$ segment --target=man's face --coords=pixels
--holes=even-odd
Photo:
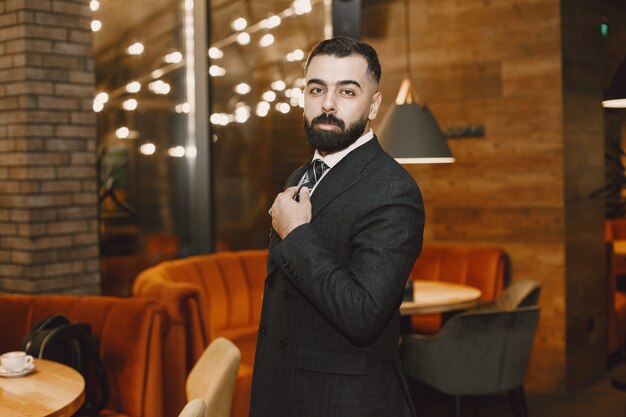
[[[323,154],[335,152],[346,148],[362,135],[369,126],[369,121],[376,117],[381,101],[381,96],[377,89],[377,82],[367,74],[367,63],[366,59],[358,55],[340,58],[328,55],[318,55],[312,59],[306,74],[306,85],[304,93],[304,117],[305,131],[312,146]]]

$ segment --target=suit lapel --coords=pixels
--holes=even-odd
[[[362,179],[362,171],[373,158],[383,150],[380,146],[376,137],[351,152],[332,168],[315,189],[312,198],[312,219],[328,204],[344,191],[358,182]]]

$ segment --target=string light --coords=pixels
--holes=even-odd
[[[266,117],[269,112],[270,108],[270,104],[266,101],[262,101],[257,105],[256,110],[256,112],[257,116],[262,117]]]
[[[250,35],[246,32],[242,32],[237,35],[237,41],[241,46],[246,45],[250,43]]]
[[[247,121],[250,117],[251,114],[250,107],[242,103],[238,103],[237,107],[235,110],[235,121],[239,123],[243,123]]]
[[[259,44],[262,47],[267,47],[274,43],[275,38],[274,37],[272,34],[266,34],[260,39]]]
[[[157,80],[152,82],[151,82],[148,87],[153,93],[161,95],[165,95],[169,93],[171,89],[171,86],[167,83],[161,80]]]
[[[97,32],[101,30],[102,26],[102,24],[100,20],[95,19],[91,21],[91,28],[92,32]]]
[[[220,49],[215,47],[211,47],[208,52],[208,56],[213,59],[221,59],[224,55],[223,51]]]
[[[151,76],[153,79],[157,79],[163,76],[164,74],[163,70],[161,69],[157,69],[151,72]]]
[[[231,25],[234,30],[237,31],[241,31],[243,30],[247,27],[248,23],[246,19],[242,17],[239,17],[233,21]]]
[[[181,53],[177,51],[165,55],[164,60],[167,63],[179,63],[182,61],[183,57]]]
[[[175,105],[175,109],[176,113],[185,113],[185,114],[190,112],[191,108],[190,104],[186,102]]]
[[[275,109],[284,114],[288,113],[290,111],[291,107],[288,103],[280,102],[276,104]]]
[[[210,123],[214,125],[218,125],[225,126],[229,124],[230,120],[229,115],[224,113],[215,113],[210,116]]]
[[[211,65],[209,69],[209,74],[214,77],[224,76],[226,74],[226,70],[223,68],[217,65]]]
[[[156,151],[156,146],[152,143],[145,143],[140,146],[140,152],[145,155],[153,155]]]
[[[273,102],[276,98],[276,93],[272,91],[267,91],[262,94],[263,101],[264,100],[268,102]]]
[[[90,3],[90,9],[95,12],[96,11],[99,9],[100,5],[99,1],[97,0],[91,0]]]
[[[310,0],[295,0],[292,5],[294,11],[296,15],[300,15],[305,14],[311,12],[312,8],[312,6]]]
[[[139,55],[143,53],[144,51],[144,46],[141,42],[137,42],[127,47],[127,51],[129,55]]]
[[[282,91],[286,88],[286,84],[282,80],[278,80],[273,82],[272,81],[271,88],[274,90],[278,91]]]
[[[264,29],[271,29],[275,28],[281,24],[282,19],[277,15],[273,15],[259,22],[259,26]]]
[[[128,128],[124,126],[125,127],[121,127],[116,130],[116,134],[117,138],[122,139],[126,139],[128,138],[130,134],[130,130]]]
[[[122,105],[125,111],[133,111],[137,109],[138,105],[138,103],[136,99],[128,99],[124,101]]]
[[[236,93],[243,95],[248,94],[251,90],[251,86],[245,83],[240,83],[236,85],[234,89]]]
[[[140,83],[137,81],[132,81],[126,85],[126,91],[129,93],[138,93],[141,89],[141,83]]]
[[[168,149],[168,154],[172,157],[181,158],[185,156],[185,148],[182,146],[175,146],[177,147],[172,147]]]
[[[297,49],[287,54],[286,58],[288,62],[301,61],[304,57],[304,53],[301,49]]]

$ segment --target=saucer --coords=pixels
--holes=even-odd
[[[17,377],[29,374],[30,373],[35,369],[35,366],[36,365],[32,364],[19,371],[11,371],[5,370],[1,365],[0,368],[0,376],[3,377]]]

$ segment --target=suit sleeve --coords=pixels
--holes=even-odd
[[[389,197],[388,202],[364,212],[356,219],[352,227],[353,235],[351,243],[349,269],[341,268],[334,254],[327,250],[323,241],[311,224],[302,225],[293,230],[285,239],[274,247],[271,260],[299,287],[307,298],[336,326],[355,340],[365,340],[375,337],[382,331],[397,307],[410,271],[421,249],[424,220],[423,206],[419,190],[414,183],[396,182],[389,184]]]

